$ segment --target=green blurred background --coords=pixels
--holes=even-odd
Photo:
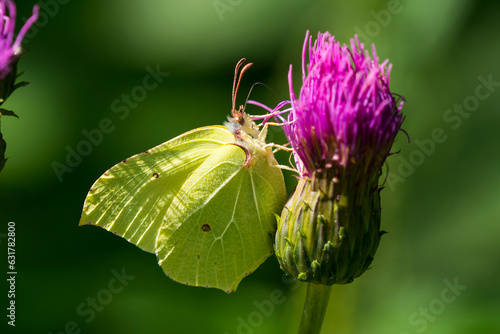
[[[378,56],[393,63],[391,89],[406,97],[404,129],[410,134],[411,144],[401,132],[393,149],[402,151],[389,159],[389,178],[383,193],[383,229],[390,232],[384,236],[371,270],[347,286],[334,286],[323,333],[459,334],[500,332],[500,255],[499,84],[481,88],[481,78],[500,83],[500,2],[467,0],[373,1],[206,1],[42,0],[41,17],[26,39],[30,52],[21,59],[19,68],[30,85],[14,93],[4,106],[17,112],[19,119],[2,117],[2,129],[10,158],[0,176],[0,249],[5,260],[7,223],[14,220],[17,230],[17,327],[6,327],[6,299],[2,299],[2,333],[296,333],[305,295],[305,287],[284,279],[275,259],[270,257],[254,274],[244,279],[234,295],[212,289],[188,287],[169,280],[158,265],[154,256],[97,227],[78,227],[83,202],[91,185],[105,170],[121,160],[196,127],[222,123],[230,111],[234,65],[242,56],[255,63],[240,88],[239,104],[243,102],[252,82],[263,81],[286,99],[288,66],[293,63],[298,91],[302,44],[307,28],[314,34],[328,30],[344,43],[360,32],[365,43],[376,43]],[[53,169],[54,161],[64,165],[68,151],[86,139],[82,131],[96,129],[103,118],[109,118],[115,127],[69,172],[61,174],[61,183]],[[148,65],[170,74],[125,116],[112,110],[112,102],[141,85]],[[119,293],[106,294],[114,273],[123,271],[133,277]],[[281,99],[260,85],[253,91],[251,98],[274,106]],[[18,19],[29,16],[34,1],[18,1]],[[104,302],[90,320],[88,300],[98,297]],[[276,128],[269,136],[272,141],[284,143],[283,137]],[[269,304],[272,292],[284,294],[279,303]],[[466,104],[463,114],[447,111],[456,105]],[[290,191],[295,179],[285,171]],[[453,293],[445,283],[462,286]],[[248,112],[255,114],[263,111],[249,105]],[[7,286],[2,278],[2,296],[6,296]],[[280,155],[281,163],[286,163],[287,155]]]

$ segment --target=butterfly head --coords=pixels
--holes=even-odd
[[[246,108],[241,104],[237,110],[236,107],[236,100],[237,94],[241,80],[243,75],[254,63],[249,63],[244,66],[240,72],[240,68],[246,60],[245,58],[242,58],[237,64],[235,68],[235,72],[234,76],[232,94],[232,103],[231,116],[228,117],[229,123],[230,124],[226,123],[226,127],[233,133],[238,136],[243,132],[253,138],[257,138],[260,132],[257,126],[248,114],[246,114],[244,110]]]

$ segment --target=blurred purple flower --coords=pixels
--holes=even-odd
[[[16,7],[13,1],[7,0],[0,0],[0,105],[2,105],[12,92],[19,87],[25,86],[27,82],[16,82],[18,76],[17,71],[17,63],[23,52],[21,44],[24,37],[34,22],[38,19],[39,9],[38,5],[34,6],[32,15],[23,26],[14,40],[16,13]],[[5,154],[7,145],[3,138],[1,131],[0,134],[0,172],[6,163]],[[17,116],[13,111],[0,108],[0,116]]]
[[[23,52],[21,45],[22,40],[27,32],[38,17],[39,9],[38,5],[34,6],[33,10],[33,14],[27,21],[21,29],[14,40],[16,13],[16,6],[11,0],[0,0],[0,79],[2,79],[11,73],[17,61]]]
[[[392,65],[386,59],[381,64],[372,45],[372,58],[358,38],[351,39],[350,48],[346,45],[341,45],[328,33],[320,33],[312,46],[312,38],[307,31],[303,49],[302,79],[303,83],[297,100],[293,91],[292,82],[292,66],[290,66],[289,77],[290,96],[292,108],[288,118],[289,123],[283,126],[288,139],[294,150],[294,155],[299,172],[305,176],[312,177],[313,173],[339,167],[351,170],[355,165],[365,171],[379,171],[390,152],[391,147],[404,119],[401,112],[403,100],[396,99],[389,89],[389,76]],[[309,48],[309,63],[305,69],[307,45]]]

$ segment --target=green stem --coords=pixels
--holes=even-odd
[[[308,283],[307,292],[303,313],[298,334],[318,334],[320,333],[323,321],[329,301],[331,289],[332,285],[327,285]]]

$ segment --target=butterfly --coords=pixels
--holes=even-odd
[[[286,190],[282,172],[273,154],[272,145],[265,142],[267,127],[260,128],[244,110],[243,105],[236,110],[236,96],[242,76],[252,63],[247,64],[239,71],[246,59],[242,59],[236,64],[232,94],[232,110],[226,126],[206,126],[189,131],[148,150],[126,159],[107,170],[92,186],[85,200],[80,225],[96,225],[124,238],[144,250],[156,254],[158,262],[166,274],[175,281],[189,285],[218,288],[228,292],[235,291],[241,280],[253,271],[273,253],[273,240],[276,229],[275,213],[280,213],[286,200]]]

